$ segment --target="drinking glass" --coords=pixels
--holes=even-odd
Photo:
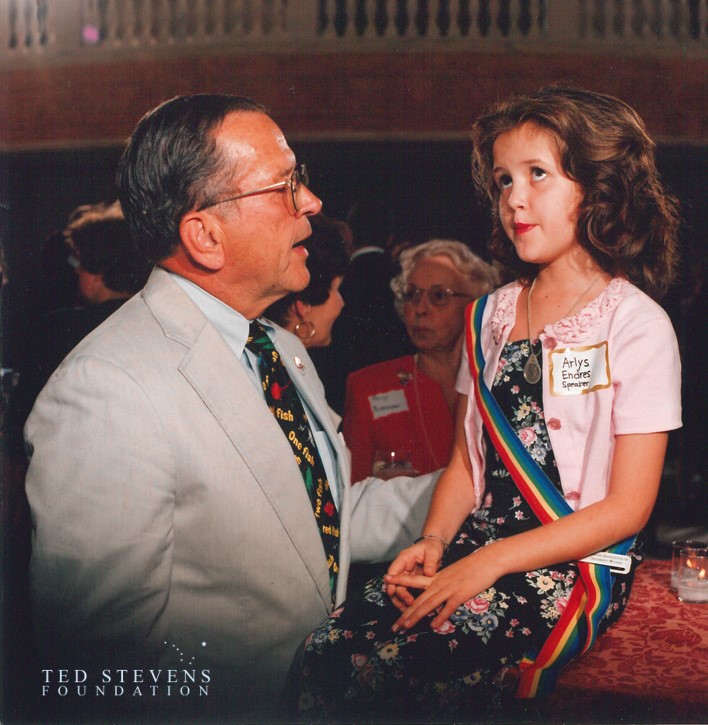
[[[399,476],[407,476],[411,477],[419,475],[419,472],[413,467],[411,453],[407,450],[397,450],[386,449],[384,450],[376,450],[372,470],[372,475],[383,480],[387,480]]]

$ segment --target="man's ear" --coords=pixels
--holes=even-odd
[[[225,255],[224,244],[225,236],[216,220],[211,215],[196,211],[186,214],[182,219],[179,226],[181,239],[188,253],[196,263],[212,271],[218,271],[222,269],[225,263]]]

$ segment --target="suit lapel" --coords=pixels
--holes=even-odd
[[[249,378],[241,363],[223,339],[183,291],[161,270],[155,270],[145,290],[146,300],[168,337],[178,340],[188,348],[179,366],[180,371],[218,422],[262,490],[311,574],[325,603],[329,606],[331,598],[325,557],[309,499],[291,449],[278,424]]]

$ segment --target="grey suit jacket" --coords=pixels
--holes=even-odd
[[[88,337],[67,357],[39,396],[25,430],[31,460],[26,483],[34,527],[31,579],[36,627],[42,658],[48,663],[87,670],[89,685],[103,669],[150,668],[171,668],[195,670],[213,700],[228,701],[232,716],[261,717],[278,699],[292,656],[303,637],[332,611],[324,552],[310,503],[288,442],[235,355],[190,299],[163,270],[156,269],[144,289]],[[298,339],[280,330],[274,341],[290,374],[336,452],[340,501],[341,549],[337,602],[344,600],[351,551],[360,559],[385,560],[419,534],[432,490],[431,477],[383,482],[373,479],[349,486],[349,460],[315,369]],[[305,366],[294,366],[296,355]]]

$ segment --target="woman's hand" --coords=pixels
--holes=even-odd
[[[416,577],[417,588],[425,588],[421,583],[429,582],[440,566],[444,549],[443,541],[436,538],[426,538],[403,550],[391,564],[385,577],[387,583],[386,592],[396,607],[403,612],[414,603],[415,599],[406,586],[388,582],[388,577],[404,576],[409,577]]]
[[[411,628],[426,615],[442,606],[441,610],[432,621],[431,627],[436,628],[442,625],[460,605],[492,586],[501,574],[493,565],[493,556],[490,556],[491,545],[475,552],[436,573],[432,578],[417,572],[394,574],[390,571],[384,577],[389,591],[392,586],[398,591],[402,589],[407,592],[409,588],[425,590],[404,610],[398,607],[403,613],[393,626],[393,631]]]

